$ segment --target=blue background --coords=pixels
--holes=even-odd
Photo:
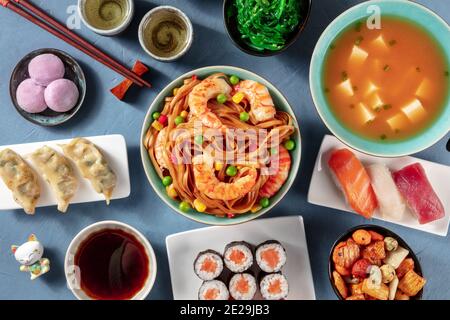
[[[83,25],[79,32],[98,46],[130,66],[139,58],[151,68],[149,76],[154,86],[151,90],[133,88],[128,94],[126,102],[120,102],[108,91],[122,79],[112,71],[6,9],[0,8],[0,145],[4,145],[85,136],[119,133],[125,136],[128,146],[132,192],[129,198],[115,201],[107,208],[103,202],[71,206],[66,216],[58,213],[54,207],[38,209],[35,217],[27,216],[20,210],[0,212],[0,299],[74,299],[73,295],[66,287],[63,266],[65,252],[72,238],[84,227],[97,221],[112,219],[131,224],[146,235],[155,249],[158,261],[158,273],[156,282],[149,299],[171,299],[172,295],[165,243],[166,235],[204,226],[190,221],[167,208],[152,190],[146,179],[140,160],[139,139],[142,122],[148,107],[157,93],[173,79],[183,73],[198,67],[223,64],[239,66],[255,72],[268,79],[284,93],[293,107],[301,127],[304,148],[300,172],[293,187],[284,199],[267,217],[300,214],[304,217],[317,299],[335,299],[327,274],[328,253],[334,240],[350,227],[367,222],[363,218],[308,204],[306,197],[316,155],[323,137],[328,132],[315,111],[308,87],[309,62],[315,44],[322,31],[339,14],[360,1],[340,0],[316,0],[306,29],[297,42],[283,54],[269,58],[259,58],[247,55],[235,47],[227,37],[222,20],[222,0],[173,0],[143,1],[136,0],[136,14],[132,24],[124,34],[111,38],[97,36]],[[9,97],[9,77],[16,63],[31,50],[52,47],[66,51],[79,61],[86,75],[88,90],[85,102],[79,113],[66,124],[55,128],[43,128],[27,122],[14,110]],[[137,28],[140,20],[149,9],[162,4],[173,5],[185,11],[194,24],[195,38],[192,48],[182,59],[173,63],[157,62],[145,54],[138,43]],[[374,220],[376,224],[385,225],[403,237],[417,253],[428,281],[424,299],[450,299],[450,274],[447,269],[450,264],[449,235],[445,238]],[[52,272],[31,283],[28,274],[19,272],[19,265],[10,252],[10,244],[22,244],[30,233],[35,233],[44,244],[52,265]],[[68,6],[77,4],[75,0],[32,1],[62,21],[66,21]],[[417,156],[429,160],[450,165],[449,153],[445,149],[448,136]],[[446,0],[421,0],[424,4],[450,21],[450,11]]]

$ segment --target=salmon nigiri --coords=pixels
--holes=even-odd
[[[341,149],[333,152],[328,162],[328,164],[338,184],[343,191],[347,201],[354,211],[367,218],[371,218],[378,205],[375,193],[371,185],[370,177],[362,164],[350,150],[346,149]]]

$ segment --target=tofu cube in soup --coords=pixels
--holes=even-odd
[[[433,87],[434,87],[432,83],[428,78],[424,78],[420,83],[415,93],[415,95],[419,98],[423,99],[427,99],[429,96],[433,94]]]
[[[379,88],[373,81],[369,79],[369,80],[365,81],[368,82],[363,86],[362,90],[364,97],[367,97],[371,95],[377,91],[379,90]]]
[[[382,110],[381,109],[385,104],[384,102],[378,93],[373,93],[368,99],[368,104],[371,109],[378,112],[378,111]]]
[[[370,110],[365,104],[361,103],[358,104],[358,109],[360,114],[361,124],[363,124],[364,125],[369,123],[375,119],[376,117],[375,113]]]
[[[399,112],[399,113],[387,119],[386,121],[393,132],[395,132],[401,130],[408,124],[408,120],[405,115],[401,112]]]
[[[424,107],[419,99],[414,99],[401,109],[403,113],[407,116],[410,121],[414,123],[420,122],[424,117],[426,117],[427,113]]]
[[[346,80],[340,83],[337,88],[339,89],[341,93],[347,96],[354,96],[354,92],[352,83],[350,79],[346,79]]]
[[[351,64],[360,66],[361,65],[365,62],[369,54],[358,46],[356,45],[354,45],[350,56],[349,59],[349,64],[351,65],[353,65]]]
[[[382,34],[380,34],[380,35],[373,40],[372,40],[371,44],[371,48],[379,52],[384,52],[389,50],[389,45]]]

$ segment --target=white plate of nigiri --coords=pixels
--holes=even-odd
[[[60,204],[61,200],[58,198],[54,188],[47,182],[43,175],[32,160],[32,154],[37,150],[45,146],[56,152],[57,156],[64,158],[73,170],[73,178],[76,182],[77,187],[70,199],[66,199],[68,204],[92,202],[97,201],[105,201],[105,195],[96,192],[90,180],[84,177],[82,173],[73,160],[64,156],[62,146],[74,141],[74,139],[67,139],[65,140],[60,140],[3,146],[0,146],[0,152],[10,149],[22,159],[28,167],[32,168],[37,179],[37,183],[40,189],[39,196],[33,207],[44,207],[58,204],[58,208],[61,212]],[[96,150],[100,151],[99,157],[105,157],[101,162],[107,164],[115,176],[115,184],[109,198],[114,199],[127,198],[130,194],[130,182],[127,149],[125,140],[122,135],[106,135],[84,138],[84,141],[92,143]],[[14,196],[11,189],[6,186],[5,181],[0,180],[0,210],[20,209],[21,205],[14,200]],[[31,214],[35,213],[33,208],[26,213]],[[94,161],[98,168],[98,161]],[[84,152],[85,161],[87,156]],[[105,177],[101,175],[99,179]]]
[[[359,214],[369,219],[374,218],[442,236],[447,236],[450,220],[450,189],[448,185],[450,178],[450,167],[443,165],[412,157],[388,158],[381,158],[368,155],[351,149],[333,136],[326,134],[319,151],[310,185],[308,196],[308,202],[318,205]]]

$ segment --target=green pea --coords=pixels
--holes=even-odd
[[[295,141],[291,140],[287,140],[284,145],[286,149],[290,151],[294,150],[296,146]]]
[[[194,140],[196,144],[201,145],[202,145],[204,141],[204,137],[202,135],[198,135],[196,136],[195,136]]]
[[[175,119],[175,124],[178,125],[184,122],[184,118],[181,116],[177,116]]]
[[[184,201],[181,201],[179,205],[179,209],[183,212],[188,212],[191,208],[190,204],[188,202]]]
[[[240,115],[240,120],[244,122],[247,122],[248,121],[250,117],[248,113],[246,112],[241,112]]]
[[[222,93],[217,96],[217,100],[220,104],[224,104],[227,100],[227,96],[224,94]]]
[[[271,148],[270,150],[270,154],[273,155],[279,154],[278,153],[278,148]]]
[[[237,176],[236,175],[238,171],[236,167],[234,166],[228,166],[226,170],[226,174],[231,177]]]
[[[162,180],[163,185],[166,186],[170,186],[168,185],[172,184],[173,180],[171,177],[172,176],[165,176]]]
[[[155,120],[158,120],[161,114],[160,112],[155,112],[152,114],[152,118]]]
[[[239,77],[238,77],[235,75],[231,75],[229,79],[229,80],[232,85],[234,85],[238,84],[240,80]]]
[[[265,197],[261,199],[260,202],[261,207],[265,208],[269,207],[270,203],[270,202],[269,198]]]

